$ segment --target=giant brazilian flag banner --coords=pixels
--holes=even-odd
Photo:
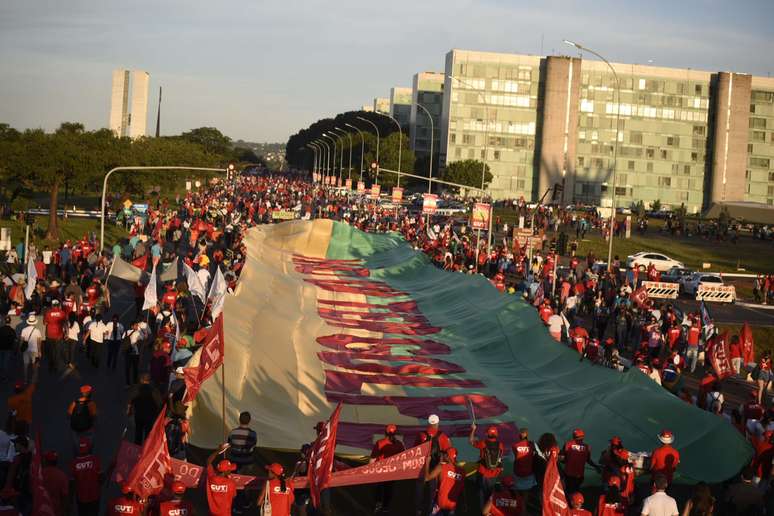
[[[532,306],[518,298],[499,293],[485,278],[441,271],[397,235],[363,233],[347,225],[326,220],[294,221],[252,228],[246,236],[247,260],[235,293],[225,302],[225,379],[228,428],[236,426],[240,411],[250,410],[261,447],[294,450],[314,439],[314,423],[327,418],[339,401],[343,404],[338,433],[338,452],[366,456],[387,423],[396,423],[406,446],[411,446],[430,413],[439,414],[442,429],[453,438],[464,459],[477,460],[478,452],[466,443],[473,412],[480,430],[495,424],[507,445],[513,442],[520,427],[528,427],[533,438],[552,431],[562,443],[576,426],[584,429],[595,457],[616,434],[631,451],[649,451],[658,446],[657,435],[664,427],[673,431],[682,459],[679,471],[685,480],[721,481],[734,475],[751,459],[751,447],[727,421],[682,402],[636,370],[623,373],[578,361],[577,353],[551,339]],[[222,440],[220,373],[205,383],[193,406],[192,444],[213,448]]]

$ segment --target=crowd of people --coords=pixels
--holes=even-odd
[[[636,368],[680,398],[729,419],[756,447],[756,458],[716,502],[707,486],[698,484],[684,514],[733,514],[727,508],[749,507],[752,515],[772,504],[768,488],[774,454],[774,415],[765,396],[773,375],[769,356],[761,356],[756,367],[758,387],[742,407],[732,407],[724,401],[722,383],[708,371],[695,393],[685,386],[684,375],[705,370],[704,348],[711,337],[698,314],[685,314],[669,304],[648,306],[631,299],[640,282],[653,272],[626,271],[617,257],[609,271],[598,269],[594,255],[576,256],[577,244],[589,231],[609,232],[605,219],[592,211],[584,214],[543,206],[530,209],[522,199],[509,205],[527,220],[541,244],[533,248],[510,238],[508,225],[497,219],[491,245],[456,215],[426,216],[408,206],[383,206],[366,197],[312,183],[303,173],[242,177],[232,182],[219,181],[171,202],[161,200],[144,212],[120,218],[129,235],[105,251],[93,233],[54,247],[19,244],[5,253],[0,292],[0,313],[6,314],[0,333],[0,377],[14,385],[4,429],[0,436],[0,512],[29,515],[33,504],[30,475],[34,447],[33,399],[41,374],[61,382],[87,370],[116,378],[128,388],[126,414],[132,426],[134,443],[143,444],[162,409],[167,412],[165,430],[170,456],[186,461],[190,431],[183,367],[202,342],[219,309],[212,289],[234,290],[247,255],[241,240],[250,226],[293,218],[330,218],[368,232],[397,232],[441,269],[485,276],[503,293],[522,296],[535,305],[550,334],[579,353],[580,359],[620,370]],[[658,437],[662,443],[636,471],[632,455],[618,437],[610,436],[610,445],[596,461],[580,427],[561,444],[559,435],[545,434],[533,442],[526,427],[520,429],[519,440],[507,449],[494,426],[479,440],[473,426],[468,443],[481,454],[475,477],[477,496],[465,503],[465,509],[493,515],[527,514],[541,505],[540,489],[548,461],[557,458],[572,514],[626,515],[641,508],[641,515],[678,515],[676,501],[666,493],[680,464],[672,433],[665,429]],[[257,492],[238,490],[231,474],[256,471],[255,449],[259,437],[250,427],[251,413],[243,412],[227,441],[208,458],[205,487],[210,514],[225,515],[270,506],[271,514],[316,514],[306,490],[294,490],[292,479],[307,474],[309,445],[305,445],[289,475],[280,463],[268,464],[260,474],[267,479]],[[109,467],[94,450],[100,408],[94,401],[94,386],[83,383],[76,398],[62,411],[71,432],[72,461],[60,465],[59,454],[42,445],[44,483],[57,515],[68,514],[74,505],[79,515],[98,514]],[[450,439],[440,428],[438,416],[430,415],[427,428],[413,445],[431,441],[431,451],[414,493],[416,514],[461,514],[466,477]],[[126,484],[120,496],[107,503],[108,514],[195,514],[183,483],[174,482],[165,498],[145,503]],[[381,460],[405,450],[396,425],[389,425],[371,453],[371,460]],[[108,278],[119,260],[142,271],[141,279],[117,294]],[[393,487],[390,483],[376,486],[374,513],[386,513],[391,508]],[[592,500],[584,486],[587,466],[601,474],[603,491]],[[575,236],[561,259],[550,231]],[[153,270],[161,277],[155,303],[147,304],[146,289]],[[738,339],[730,344],[737,374],[744,371]],[[60,415],[35,413],[35,424],[48,424]],[[194,275],[206,296],[192,289],[189,274]],[[322,511],[330,511],[330,495],[323,491]],[[504,459],[513,453],[513,471],[505,471]],[[634,484],[637,473],[650,481]],[[624,230],[621,222],[612,229],[616,235]]]

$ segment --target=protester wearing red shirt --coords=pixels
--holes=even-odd
[[[454,447],[449,447],[442,456],[441,461],[431,472],[429,468],[429,461],[425,461],[424,470],[424,475],[425,483],[438,478],[438,487],[436,503],[440,510],[438,514],[443,515],[453,515],[464,493],[464,484],[465,474],[464,469],[457,464],[457,451]]]
[[[527,427],[521,427],[519,433],[519,440],[512,445],[512,449],[514,456],[514,461],[513,468],[515,489],[522,495],[525,507],[528,503],[530,490],[537,485],[534,473],[533,461],[535,456],[536,451],[534,443],[529,440],[529,433]]]
[[[54,509],[54,514],[58,516],[62,516],[68,512],[69,504],[69,481],[66,474],[57,467],[58,459],[58,454],[53,451],[47,451],[44,456],[45,464],[42,469],[43,481]]]
[[[182,499],[186,491],[186,485],[176,480],[172,485],[173,498],[169,500],[162,502],[159,507],[159,516],[192,516],[195,514],[192,504],[189,502]]]
[[[290,516],[294,498],[292,483],[287,481],[284,474],[284,469],[279,463],[274,463],[266,467],[269,479],[265,484],[261,493],[258,499],[258,507],[261,508],[266,504],[266,498],[268,495],[268,502],[271,507],[271,516]]]
[[[574,429],[572,435],[572,439],[566,443],[559,455],[559,459],[564,462],[564,472],[567,492],[575,492],[579,490],[583,482],[585,473],[585,466],[587,463],[599,470],[599,466],[591,459],[591,449],[589,445],[584,442],[585,432],[581,429]]]
[[[654,450],[651,455],[651,467],[650,465],[651,474],[654,478],[659,473],[664,475],[668,482],[671,484],[673,475],[679,464],[680,460],[680,455],[678,451],[670,445],[675,441],[672,432],[668,430],[663,430],[658,437],[659,441],[663,443],[663,445]]]
[[[219,455],[223,454],[229,447],[228,443],[223,443],[220,448],[211,454],[207,461],[207,476],[205,485],[209,509],[212,516],[231,516],[233,499],[236,495],[237,487],[235,481],[228,476],[236,469],[235,465],[225,458],[220,461],[217,466],[217,470],[212,465],[215,458]]]
[[[484,516],[521,516],[525,513],[526,505],[523,498],[515,489],[512,476],[506,476],[499,482],[495,486],[494,490],[482,511]]]
[[[675,351],[679,346],[680,339],[682,334],[681,329],[676,321],[673,321],[671,325],[667,331],[667,339],[670,350]]]
[[[109,502],[107,508],[107,516],[123,516],[127,515],[140,516],[142,515],[142,505],[134,498],[132,487],[125,483],[121,487],[122,496],[114,499]]]
[[[79,446],[77,455],[70,465],[70,470],[75,486],[75,496],[79,516],[96,516],[99,511],[99,503],[101,492],[101,466],[99,457],[90,453],[91,447],[90,441],[86,438],[81,438],[79,442]]]
[[[405,451],[404,443],[396,437],[397,431],[396,425],[392,424],[388,424],[385,428],[385,437],[377,441],[372,450],[370,462],[379,461]],[[376,504],[375,513],[388,510],[392,496],[394,482],[384,482],[376,485]]]
[[[621,516],[625,515],[625,506],[619,490],[620,486],[620,478],[613,476],[608,480],[608,491],[599,497],[596,516]]]
[[[587,331],[584,327],[579,325],[575,327],[570,330],[570,335],[575,349],[579,354],[583,354],[584,351],[589,338],[589,335]]]
[[[764,414],[764,409],[762,405],[757,401],[757,392],[751,390],[750,394],[751,398],[750,401],[743,405],[743,414],[745,421],[750,420],[761,420]]]
[[[52,307],[44,317],[44,322],[46,326],[46,341],[45,352],[47,356],[50,372],[58,370],[59,357],[62,356],[64,336],[65,336],[64,327],[67,317],[66,312],[60,308],[59,300],[55,299],[51,301]]]
[[[502,471],[502,459],[505,453],[505,448],[499,439],[499,433],[497,427],[491,426],[486,430],[486,440],[479,440],[475,438],[476,425],[472,423],[469,438],[470,444],[480,452],[479,464],[477,471],[477,484],[479,492],[479,496],[480,506],[483,507],[489,499],[494,488],[497,479]]]
[[[584,498],[580,492],[576,492],[571,495],[570,499],[570,503],[571,507],[569,511],[569,516],[592,516],[591,512],[583,508]]]

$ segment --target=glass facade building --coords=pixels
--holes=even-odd
[[[747,160],[745,200],[764,203],[774,206],[774,86],[765,84],[769,88],[764,90],[764,85],[755,84],[757,79],[753,77],[750,105]]]
[[[410,117],[412,97],[412,89],[405,87],[393,87],[390,91],[390,99],[389,114],[397,120],[404,132],[408,132]]]
[[[410,137],[411,147],[417,156],[427,156],[430,151],[431,125],[428,115],[416,106],[418,104],[425,108],[432,118],[433,144],[433,152],[436,157],[433,161],[437,162],[437,156],[440,151],[440,122],[443,103],[444,73],[436,72],[422,72],[414,75],[412,85],[412,93],[410,117]]]

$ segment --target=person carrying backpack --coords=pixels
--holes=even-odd
[[[469,438],[470,444],[480,452],[479,465],[477,471],[477,483],[480,505],[482,509],[490,498],[495,485],[503,469],[502,464],[502,459],[505,452],[505,447],[499,439],[499,433],[496,426],[491,426],[487,428],[485,440],[480,440],[476,438],[475,433],[477,427],[474,422],[471,426]]]
[[[448,436],[439,429],[440,418],[435,414],[428,416],[428,426],[424,432],[427,436],[431,443],[431,447],[428,461],[429,465],[429,470],[432,471],[441,461],[442,456],[447,450],[451,448],[451,442]],[[438,488],[438,478],[436,477],[426,480],[423,477],[417,480],[415,494],[416,514],[430,514],[432,510],[435,494]],[[424,487],[426,484],[429,488],[430,496],[425,498]]]
[[[74,449],[77,450],[82,437],[86,437],[92,442],[97,414],[96,404],[91,399],[93,388],[89,385],[83,385],[80,389],[80,396],[69,405],[67,412],[74,441]]]
[[[173,413],[171,418],[167,422],[165,426],[165,431],[167,440],[168,450],[171,457],[181,460],[186,460],[186,453],[188,440],[189,424],[184,415],[177,413]]]

